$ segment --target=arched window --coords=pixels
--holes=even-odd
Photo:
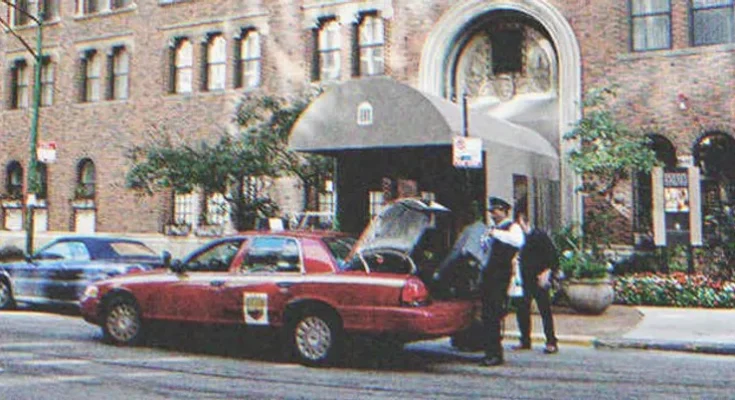
[[[191,93],[193,86],[193,48],[191,43],[188,39],[182,38],[177,41],[175,50],[173,67],[174,71],[173,74],[174,78],[173,91],[175,93]]]
[[[224,38],[221,34],[217,34],[211,36],[207,44],[206,67],[206,76],[207,84],[206,89],[210,91],[225,89],[226,75],[226,42]]]
[[[23,169],[20,163],[16,161],[11,161],[8,165],[6,171],[6,192],[8,196],[12,199],[22,199],[23,193]]]
[[[651,173],[638,173],[635,180],[635,231],[644,234],[650,234],[652,231],[652,213],[653,205],[652,201],[653,195],[651,177]],[[656,153],[656,157],[665,169],[675,168],[677,163],[676,150],[672,143],[666,137],[656,134],[647,135],[650,140],[649,147]]]
[[[94,163],[91,159],[85,158],[79,162],[77,172],[77,185],[75,191],[75,198],[80,199],[91,199],[95,197],[96,187],[95,189],[96,171]]]
[[[261,55],[260,36],[257,30],[246,30],[238,43],[239,56],[237,68],[238,72],[236,79],[236,87],[254,88],[260,85]]]
[[[733,207],[735,203],[735,170],[732,166],[732,161],[735,157],[735,138],[723,132],[708,132],[699,138],[693,149],[693,155],[695,163],[700,169],[701,175],[701,186],[702,214],[705,222],[703,228],[705,234],[711,233],[713,227],[707,223],[709,217],[715,217],[727,207]]]

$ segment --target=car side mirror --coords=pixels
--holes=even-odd
[[[177,274],[179,274],[183,273],[185,269],[184,265],[181,261],[181,260],[176,259],[178,260],[173,260],[170,264],[169,269],[173,272]]]
[[[172,258],[172,254],[168,251],[164,250],[161,255],[163,265],[166,269],[171,267]]]

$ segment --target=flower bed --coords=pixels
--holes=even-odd
[[[735,307],[735,282],[716,280],[700,274],[688,275],[684,273],[660,274],[645,273],[614,277],[615,298],[614,303],[625,305],[640,305],[682,307],[729,308]]]

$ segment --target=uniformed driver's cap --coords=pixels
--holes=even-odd
[[[497,209],[501,209],[506,211],[511,209],[511,205],[509,203],[502,199],[497,197],[492,197],[492,196],[488,198],[488,205],[489,203],[488,210],[491,211]]]

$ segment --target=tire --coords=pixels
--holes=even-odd
[[[130,296],[116,295],[114,298],[110,299],[105,308],[102,327],[105,341],[112,344],[131,346],[140,343],[143,337],[143,323],[139,306],[135,300]]]
[[[0,279],[0,310],[7,310],[15,308],[15,302],[13,298],[12,291],[8,281],[4,279]]]
[[[310,366],[324,366],[332,364],[337,357],[343,344],[343,333],[339,319],[331,310],[319,309],[305,309],[295,317],[293,323],[289,325],[289,338],[293,356],[299,363]]]

